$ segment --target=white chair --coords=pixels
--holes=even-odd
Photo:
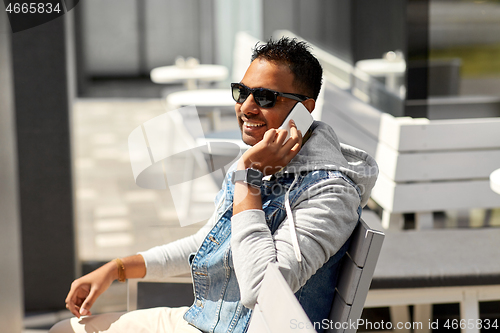
[[[272,263],[267,266],[265,275],[255,307],[252,313],[250,325],[247,332],[250,333],[289,333],[296,332],[298,327],[303,332],[316,332],[312,324],[285,280],[283,276],[287,274],[287,268],[276,263]]]
[[[500,194],[500,169],[498,169],[496,170],[490,174],[490,186],[493,191],[499,194]]]

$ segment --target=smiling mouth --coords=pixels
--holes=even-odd
[[[256,128],[257,127],[261,127],[265,125],[266,124],[260,124],[254,123],[244,122],[244,124],[243,122],[244,126]]]

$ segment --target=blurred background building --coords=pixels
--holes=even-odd
[[[258,41],[278,37],[276,31],[287,30],[320,48],[351,69],[343,72],[344,65],[325,69],[330,81],[357,100],[392,116],[442,120],[498,117],[500,113],[500,1],[445,0],[134,0],[82,0],[64,16],[28,30],[12,33],[5,11],[0,14],[0,229],[0,321],[12,323],[6,331],[15,332],[25,328],[46,328],[55,320],[65,317],[64,300],[72,280],[108,260],[177,239],[196,230],[200,225],[180,228],[170,193],[138,188],[133,179],[127,148],[127,137],[135,127],[165,112],[165,96],[186,89],[182,81],[158,85],[151,81],[150,72],[160,66],[172,66],[180,59],[195,58],[202,64],[224,65],[230,72],[226,79],[205,83],[206,88],[226,87],[234,79],[236,35],[243,30]],[[440,227],[479,227],[500,225],[500,211],[488,205],[462,209],[449,209],[433,212],[434,224]],[[126,305],[123,286],[115,285],[97,307],[98,311],[123,310]],[[405,229],[416,223],[415,213],[402,214]],[[236,126],[230,114],[222,118],[222,129]],[[195,191],[211,195],[217,190],[211,183]],[[496,152],[488,163],[500,166],[500,160]],[[459,310],[441,307],[441,313],[452,315]],[[381,209],[374,200],[371,209]]]

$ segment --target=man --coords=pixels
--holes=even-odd
[[[339,263],[346,250],[350,236],[375,182],[378,170],[373,159],[362,151],[340,144],[331,128],[323,123],[315,121],[307,133],[300,133],[292,121],[289,139],[285,141],[287,131],[278,129],[294,105],[300,101],[312,113],[321,86],[322,72],[320,64],[303,42],[284,38],[256,47],[251,64],[240,83],[231,84],[236,114],[244,142],[252,146],[229,170],[221,190],[216,199],[216,210],[208,223],[193,236],[143,252],[137,255],[110,262],[93,272],[73,282],[66,301],[68,309],[77,317],[88,315],[95,300],[116,279],[171,276],[191,272],[194,284],[195,302],[191,307],[178,309],[160,308],[135,311],[124,314],[107,314],[62,322],[53,328],[53,332],[84,332],[90,329],[113,332],[243,332],[247,327],[267,265],[271,262],[278,262],[289,267],[288,283],[313,323],[328,317],[333,298]],[[253,180],[242,181],[247,174],[253,175]]]

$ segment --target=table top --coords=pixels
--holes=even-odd
[[[231,130],[214,132],[206,134],[204,138],[197,138],[196,141],[198,145],[204,145],[208,143],[214,143],[216,144],[211,146],[211,153],[215,155],[228,156],[235,156],[248,150],[251,146],[245,144],[241,139],[241,131],[238,129],[234,130]]]
[[[234,106],[236,102],[232,99],[230,88],[226,89],[206,89],[190,90],[175,92],[168,95],[166,100],[168,104],[177,107],[189,105],[212,107],[223,106]]]
[[[500,194],[500,169],[497,169],[490,174],[490,186],[493,191],[499,194]]]
[[[403,74],[406,69],[406,64],[404,60],[399,60],[377,59],[368,59],[366,60],[361,60],[356,63],[356,68],[357,68],[368,74],[376,76],[378,75],[397,74]]]
[[[225,66],[219,65],[202,64],[191,68],[174,66],[166,66],[154,68],[150,74],[151,80],[155,83],[163,84],[164,83],[171,83],[186,80],[218,81],[221,81],[226,79],[228,75],[228,70]]]

